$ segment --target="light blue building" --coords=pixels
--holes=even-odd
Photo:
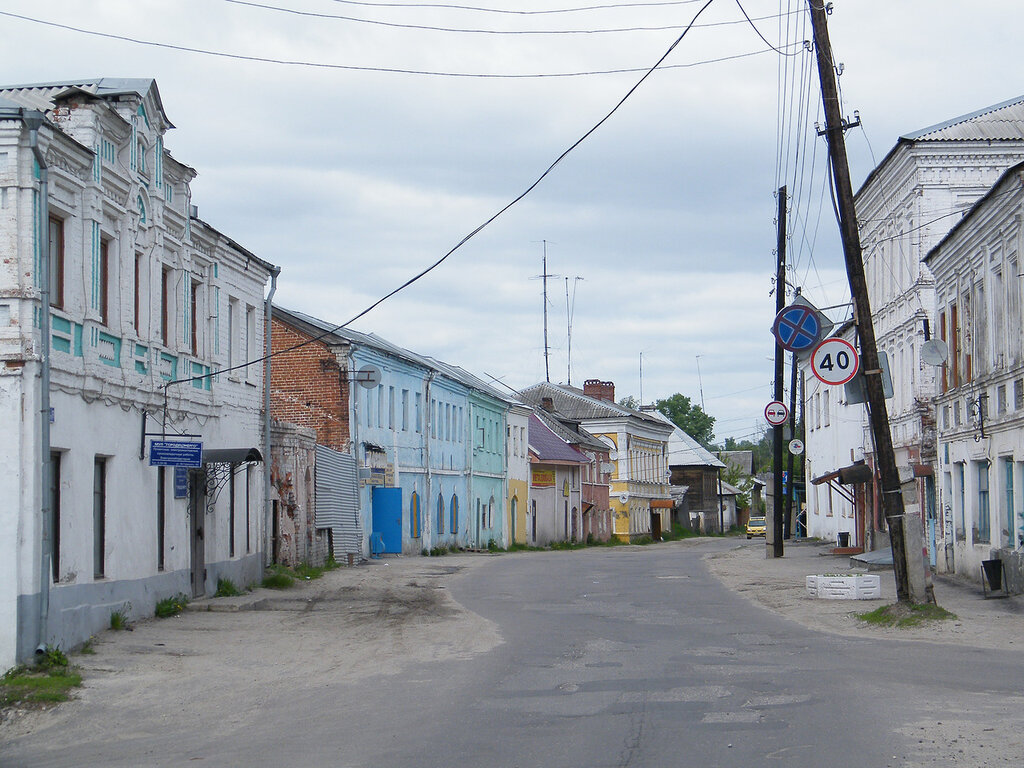
[[[278,310],[325,334],[322,340],[334,349],[343,379],[340,383],[343,401],[347,400],[349,449],[355,458],[359,474],[360,516],[366,553],[418,554],[442,547],[483,548],[492,540],[499,545],[507,542],[505,503],[507,484],[505,445],[506,414],[514,401],[460,368],[411,352],[375,335],[361,333],[291,311]]]

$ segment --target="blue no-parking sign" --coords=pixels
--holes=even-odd
[[[822,332],[822,324],[817,310],[810,306],[802,304],[794,304],[784,308],[776,317],[772,330],[780,346],[789,351],[800,352],[811,349],[820,339]]]

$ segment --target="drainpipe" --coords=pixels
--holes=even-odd
[[[37,232],[40,244],[40,267],[39,271],[40,291],[40,384],[39,437],[41,456],[41,498],[40,503],[41,521],[40,564],[39,569],[40,585],[37,656],[45,651],[48,633],[51,545],[52,536],[51,525],[51,497],[50,492],[52,468],[50,458],[50,347],[51,343],[50,288],[49,218],[48,191],[48,167],[43,153],[38,146],[38,132],[46,117],[38,110],[22,110],[22,119],[29,132],[29,146],[39,167],[40,179],[40,222]]]
[[[271,409],[270,405],[272,352],[272,302],[277,288],[277,278],[281,271],[280,267],[275,266],[270,269],[271,284],[269,292],[265,302],[265,315],[266,319],[265,336],[265,355],[266,363],[264,375],[263,409],[264,413],[264,519],[265,530],[263,538],[265,543],[264,560],[264,566],[267,565],[266,558],[268,552],[272,552],[272,543],[268,538],[273,526],[268,524],[272,510],[271,497]]]
[[[431,414],[431,385],[435,377],[436,371],[430,370],[427,375],[424,388],[424,400],[422,409],[423,419],[423,434],[425,474],[425,490],[423,502],[420,511],[420,521],[421,535],[426,541],[428,532],[428,523],[432,517],[430,513],[432,501],[432,471],[430,453],[430,431],[432,423]],[[432,548],[427,546],[428,551]],[[440,545],[439,541],[435,544]]]

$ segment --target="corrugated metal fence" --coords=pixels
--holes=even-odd
[[[316,449],[316,528],[330,528],[333,533],[334,557],[340,560],[347,554],[361,555],[363,537],[359,515],[358,475],[354,457],[317,444]]]

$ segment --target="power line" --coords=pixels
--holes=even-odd
[[[201,380],[224,373],[264,362],[270,358],[299,348],[324,338],[353,323],[395,295],[413,284],[438,267],[466,243],[532,192],[554,169],[560,162],[609,120],[671,54],[683,39],[696,20],[715,0],[706,0],[705,4],[700,8],[691,21],[690,25],[682,32],[657,61],[625,94],[608,113],[565,150],[522,192],[481,224],[466,235],[446,253],[415,275],[367,307],[347,321],[293,346],[232,367],[221,369],[215,373],[168,382],[168,384],[179,383]]]
[[[650,73],[647,67],[636,67],[602,70],[544,73],[486,73],[452,72],[314,62],[239,54],[155,41],[93,30],[8,12],[0,10],[0,15],[82,34],[140,45],[243,61],[324,69],[459,78],[508,79],[563,78],[645,72]],[[768,49],[702,60],[685,64],[666,65],[658,68],[663,70],[689,68],[706,64],[723,62],[768,53]]]
[[[460,28],[384,21],[337,14],[301,10],[255,2],[251,0],[224,0],[224,2],[240,6],[311,18],[336,20],[394,28],[441,32],[495,35],[585,35],[611,33],[666,31],[683,29],[685,25],[641,26],[633,27],[584,29],[548,30],[504,30],[473,28]],[[757,31],[750,17],[744,19],[716,22],[698,25],[693,28],[709,28],[749,23]],[[773,19],[775,15],[757,17],[756,22]],[[757,32],[770,47],[774,47]],[[791,55],[778,50],[774,50],[783,55]]]
[[[333,0],[335,3],[367,7],[414,9],[444,9],[463,10],[486,13],[512,15],[538,15],[561,14],[611,9],[674,6],[695,4],[701,0],[667,0],[660,2],[620,3],[556,9],[534,10],[521,10],[499,9],[451,4],[370,2],[358,0]]]

